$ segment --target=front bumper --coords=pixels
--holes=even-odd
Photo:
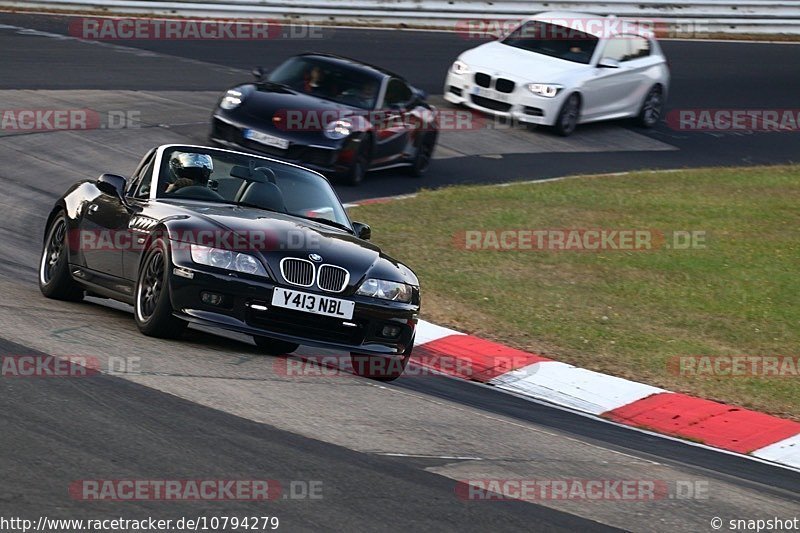
[[[209,139],[222,146],[236,150],[270,157],[305,167],[327,175],[336,175],[345,174],[349,169],[352,162],[356,146],[352,145],[352,140],[315,142],[301,135],[294,135],[281,132],[266,131],[263,124],[250,123],[245,119],[228,115],[218,109],[212,117]],[[289,140],[290,144],[286,150],[268,146],[244,137],[244,129],[251,129],[272,134]]]
[[[475,92],[486,89],[477,85],[474,72],[463,75],[457,74],[450,70],[447,75],[444,87],[444,98],[449,102],[459,105],[463,105],[481,112],[499,117],[524,123],[551,126],[555,124],[567,91],[562,91],[553,98],[547,98],[535,95],[528,90],[525,83],[518,82],[511,93],[502,93],[491,88],[481,96]]]
[[[271,306],[273,290],[277,284],[270,279],[217,270],[193,263],[181,246],[172,246],[174,268],[170,275],[170,294],[175,315],[189,322],[252,335],[264,336],[298,344],[371,355],[395,356],[404,354],[413,343],[419,309],[418,305],[377,300],[373,298],[332,294],[326,296],[355,301],[353,319],[345,320]],[[200,297],[204,291],[223,296],[219,305],[206,304]],[[400,334],[394,338],[382,338],[382,330],[386,325],[399,326]],[[292,289],[310,293],[316,291],[287,286]]]

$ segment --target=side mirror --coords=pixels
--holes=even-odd
[[[259,66],[252,68],[252,74],[256,80],[257,81],[262,81],[265,75],[265,72],[263,68]]]
[[[353,222],[352,224],[355,231],[357,237],[363,240],[370,240],[371,236],[371,229],[369,225],[363,223],[357,222]]]
[[[621,66],[619,61],[614,59],[608,58],[603,58],[598,65],[599,68],[604,68],[617,69]]]
[[[105,194],[117,197],[123,200],[127,183],[126,179],[123,177],[115,174],[105,173],[98,178],[95,183],[98,189]]]
[[[428,97],[428,93],[427,92],[423,90],[418,88],[414,88],[415,97],[418,102],[424,102],[426,101]]]

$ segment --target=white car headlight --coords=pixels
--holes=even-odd
[[[327,125],[324,130],[325,136],[333,140],[339,140],[347,137],[352,133],[353,125],[349,120],[340,119],[332,122]]]
[[[543,97],[552,98],[556,96],[563,88],[563,86],[555,84],[550,84],[532,83],[527,86],[529,90],[533,93]]]
[[[191,257],[194,262],[203,265],[255,275],[268,277],[264,267],[260,261],[251,255],[227,250],[191,244]]]
[[[243,102],[244,98],[244,94],[241,90],[235,89],[230,89],[225,94],[220,102],[219,107],[225,110],[230,110],[234,109],[239,106]]]
[[[469,73],[470,71],[469,65],[464,62],[460,60],[456,60],[452,65],[451,70],[456,74],[463,75]]]
[[[355,294],[359,295],[366,296],[395,301],[406,303],[410,303],[413,295],[413,286],[403,283],[370,278],[365,280]]]

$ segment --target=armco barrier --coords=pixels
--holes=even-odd
[[[532,2],[524,0],[456,0],[452,1],[432,0],[247,0],[225,1],[218,0],[192,1],[100,0],[91,1],[73,0],[0,0],[0,7],[8,9],[27,9],[96,12],[218,18],[277,19],[294,18],[343,24],[401,24],[419,27],[454,28],[457,22],[467,19],[516,19],[545,11],[570,10],[602,15],[613,14],[622,17],[655,19],[678,28],[691,27],[690,33],[775,34],[800,35],[800,1],[748,0],[707,0],[703,1],[681,0],[652,1],[612,0],[596,3],[569,1]]]

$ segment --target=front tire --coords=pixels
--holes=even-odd
[[[365,137],[359,144],[359,145],[350,168],[344,177],[344,183],[351,186],[357,186],[362,182],[369,168],[372,154],[371,142],[369,137]]]
[[[554,128],[555,132],[560,136],[567,137],[573,133],[577,127],[580,113],[580,96],[576,93],[572,93],[565,101],[558,115]]]
[[[71,276],[69,270],[68,248],[69,244],[67,219],[64,211],[59,211],[49,226],[40,259],[39,272],[39,284],[40,290],[45,297],[59,300],[72,301],[79,301],[83,299],[84,289],[76,283]]]
[[[644,101],[637,119],[637,124],[641,127],[648,129],[653,128],[660,121],[663,111],[664,102],[663,89],[658,84],[650,89]]]
[[[261,336],[255,336],[254,334],[253,339],[257,347],[265,354],[276,356],[288,354],[294,352],[299,348],[299,344],[279,340]]]
[[[164,239],[159,237],[153,241],[145,254],[141,264],[135,291],[134,311],[137,327],[144,335],[161,338],[177,338],[181,335],[187,326],[187,322],[178,318],[173,315],[173,308],[170,298],[169,276],[172,266],[168,244]]]
[[[434,132],[429,131],[422,134],[412,165],[409,170],[410,174],[415,177],[420,177],[425,174],[430,167],[435,146],[436,140],[436,136]]]

